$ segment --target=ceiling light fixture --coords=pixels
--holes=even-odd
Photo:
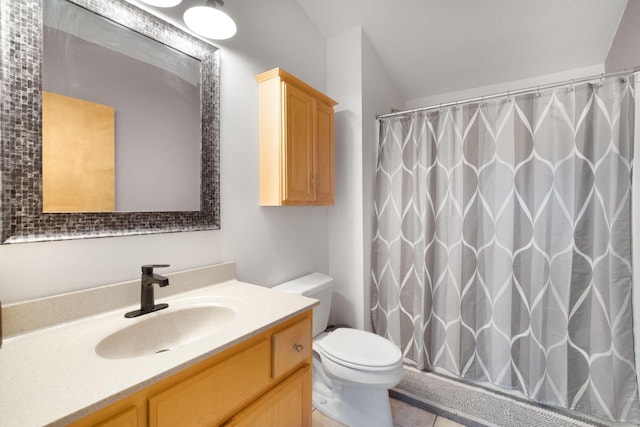
[[[220,40],[227,39],[233,36],[237,30],[236,23],[225,13],[218,8],[224,5],[223,0],[207,0],[206,6],[195,6],[190,8],[184,13],[183,18],[185,23],[190,30],[199,35],[206,38]]]
[[[173,7],[181,3],[182,0],[139,0],[144,3],[152,6],[165,8],[172,7]]]

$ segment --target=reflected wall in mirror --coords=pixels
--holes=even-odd
[[[56,95],[43,98],[43,212],[91,211],[200,211],[200,61],[192,57],[65,0],[48,0],[43,3],[43,54],[42,85],[43,93]],[[102,111],[105,107],[113,109],[115,115],[113,140]],[[59,121],[49,120],[49,116],[66,116],[69,120]],[[78,142],[69,140],[72,135],[83,136]],[[80,189],[76,178],[81,174],[84,178]],[[98,109],[94,103],[104,106]]]
[[[4,78],[0,83],[2,108],[0,112],[1,147],[2,243],[7,243],[213,229],[219,229],[219,52],[216,48],[121,0],[50,0],[35,3],[30,0],[3,0],[0,4],[1,25],[9,30],[0,32],[1,65]],[[46,109],[63,99],[72,103],[84,103],[79,114],[92,116],[96,107],[111,109],[113,116],[88,121],[89,137],[77,137],[76,120],[57,119],[85,146],[80,148],[69,143],[69,137],[63,137],[70,151],[53,158],[54,169],[66,169],[70,158],[96,173],[83,172],[70,179],[88,181],[91,174],[103,181],[87,193],[104,193],[105,204],[80,209],[65,207],[65,200],[57,208],[43,209],[43,191],[50,186],[43,176],[52,176],[47,159],[52,150],[43,149],[43,137],[52,129]],[[58,188],[66,196],[70,188],[58,184]],[[51,105],[49,93],[60,96]],[[97,156],[99,143],[106,154]],[[138,92],[144,85],[148,92]]]

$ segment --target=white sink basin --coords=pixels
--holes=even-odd
[[[115,359],[132,358],[151,355],[171,350],[178,347],[190,344],[212,335],[233,322],[236,317],[236,311],[232,308],[221,305],[203,305],[172,308],[171,306],[165,311],[159,311],[142,316],[134,323],[120,329],[101,340],[95,348],[96,354],[104,358]]]

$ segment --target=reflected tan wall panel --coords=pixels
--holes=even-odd
[[[115,211],[115,111],[112,107],[44,91],[42,95],[43,133],[43,212],[107,212]]]

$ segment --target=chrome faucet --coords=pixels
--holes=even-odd
[[[169,307],[166,303],[156,305],[154,301],[154,289],[153,285],[157,283],[161,287],[169,286],[169,279],[163,276],[153,273],[154,268],[170,267],[168,264],[155,264],[153,265],[144,265],[141,267],[142,271],[141,282],[141,304],[140,309],[129,312],[125,314],[125,317],[130,318],[146,314]]]

